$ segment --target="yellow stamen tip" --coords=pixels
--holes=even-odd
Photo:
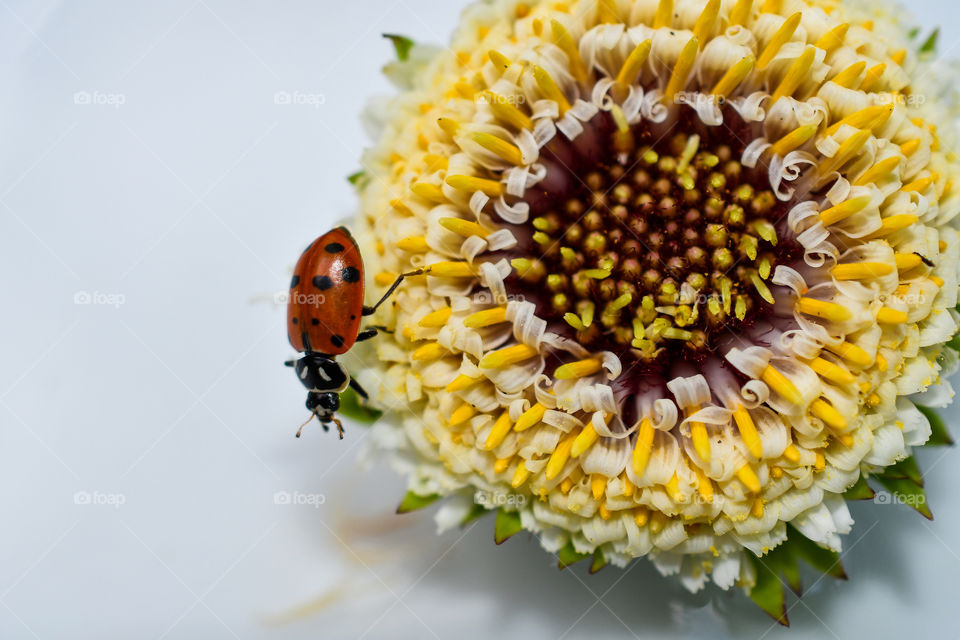
[[[584,377],[595,374],[601,370],[602,363],[600,359],[596,358],[589,358],[587,359],[565,364],[558,367],[554,372],[554,377],[560,380],[575,379]]]

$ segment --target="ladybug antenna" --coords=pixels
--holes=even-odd
[[[305,422],[301,424],[296,434],[296,438],[301,438],[301,434],[304,427],[313,420],[316,415],[315,413],[311,412],[310,416]]]

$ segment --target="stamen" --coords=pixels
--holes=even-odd
[[[502,70],[504,70],[512,64],[511,60],[498,51],[496,50],[491,50],[487,53],[494,66]]]
[[[864,240],[868,240],[883,237],[901,230],[908,228],[919,221],[919,217],[912,214],[898,214],[882,219],[880,229],[864,237]]]
[[[403,251],[417,253],[424,253],[430,250],[425,237],[421,236],[413,236],[398,240],[396,244],[397,248]]]
[[[861,175],[854,183],[857,186],[863,186],[879,182],[893,172],[899,165],[901,161],[901,156],[892,156],[880,161]]]
[[[471,192],[481,191],[490,197],[500,197],[504,192],[504,185],[498,181],[463,175],[448,175],[445,179],[445,183],[455,189]]]
[[[459,406],[451,415],[448,423],[451,426],[456,426],[465,422],[477,414],[477,408],[467,402]]]
[[[452,138],[458,135],[461,128],[460,122],[445,117],[441,117],[436,120],[439,127]]]
[[[770,104],[775,104],[780,98],[792,95],[800,85],[807,77],[814,61],[816,49],[811,46],[807,46],[802,54],[792,63],[787,72],[774,92],[771,98]]]
[[[871,196],[864,195],[847,200],[820,212],[819,216],[823,225],[828,226],[832,225],[858,213],[866,207],[871,202]]]
[[[579,433],[575,430],[560,441],[549,458],[545,470],[545,476],[548,481],[557,477],[569,459],[571,449],[574,442]]]
[[[708,41],[715,31],[720,7],[720,0],[708,0],[708,1],[697,20],[693,29],[693,35],[697,38],[701,48]]]
[[[526,467],[522,459],[518,464],[511,482],[511,486],[516,489],[523,485],[526,482],[530,475],[530,471]]]
[[[811,403],[810,410],[813,415],[822,420],[829,426],[835,429],[841,430],[847,427],[847,420],[831,405],[822,399],[816,399]]]
[[[673,68],[671,75],[664,93],[664,97],[670,100],[675,99],[675,96],[684,89],[689,75],[694,63],[699,47],[699,42],[694,35],[686,44],[681,51],[679,56]],[[671,0],[661,0],[661,5],[666,2]]]
[[[818,375],[830,381],[840,385],[851,385],[855,383],[857,379],[852,373],[840,366],[818,356],[811,360],[808,364]]]
[[[824,160],[818,168],[819,175],[826,175],[836,170],[838,170],[859,153],[862,148],[870,138],[872,134],[869,129],[863,129],[851,135],[842,143],[834,156]]]
[[[607,478],[600,474],[592,474],[591,479],[591,492],[594,500],[600,500],[603,496],[606,490],[607,482]]]
[[[492,450],[499,446],[504,440],[509,433],[513,425],[508,411],[504,411],[496,420],[486,440],[484,445],[487,450]]]
[[[877,322],[883,324],[904,324],[908,322],[909,317],[907,312],[898,310],[888,307],[883,307],[878,310],[876,317]]]
[[[874,278],[885,276],[894,272],[895,267],[887,263],[869,262],[857,263],[839,264],[834,267],[831,272],[834,278],[838,280],[858,280]]]
[[[586,67],[579,53],[578,47],[571,36],[562,23],[552,18],[551,25],[554,43],[566,54],[568,59],[569,69],[577,82],[582,83],[586,82],[588,75]]]
[[[538,87],[545,99],[553,101],[557,103],[559,108],[559,114],[562,116],[572,107],[553,79],[541,66],[533,65],[533,72],[534,78]]]
[[[739,405],[734,411],[733,416],[745,445],[752,456],[757,459],[762,458],[763,452],[763,447],[762,442],[754,422],[748,410],[743,405]]]
[[[659,0],[652,26],[655,29],[671,26],[672,19],[674,11],[674,5],[673,0]]]
[[[850,23],[842,23],[821,36],[814,45],[819,48],[824,50],[828,54],[843,44],[846,35],[850,27]]]
[[[748,464],[740,468],[736,473],[738,478],[750,492],[756,494],[761,493],[762,487],[754,469]]]
[[[730,67],[716,84],[711,91],[711,95],[724,98],[728,97],[752,71],[756,62],[756,58],[752,55],[748,55]]]
[[[791,444],[784,449],[783,455],[786,459],[795,464],[799,462],[801,458],[801,454],[795,445]]]
[[[824,136],[830,136],[838,132],[842,125],[847,125],[859,129],[867,129],[872,131],[884,125],[892,115],[894,109],[893,105],[880,104],[866,107],[847,116],[832,125],[824,132]]]
[[[909,157],[919,149],[922,144],[922,140],[920,138],[916,138],[900,145],[900,151],[905,155],[903,156]]]
[[[540,423],[544,416],[546,411],[546,407],[539,403],[535,403],[532,407],[522,414],[518,419],[514,428],[515,431],[520,432],[524,431]]]
[[[478,236],[482,238],[488,237],[491,232],[475,222],[459,218],[447,217],[443,217],[438,220],[439,224],[446,229],[464,237]]]
[[[540,354],[538,350],[525,344],[518,344],[490,352],[483,356],[479,363],[479,368],[500,368],[532,358]]]
[[[833,322],[844,322],[851,319],[853,315],[849,309],[840,304],[808,297],[800,297],[797,301],[796,310],[801,313],[821,318]]]
[[[591,422],[588,422],[583,428],[572,445],[570,457],[577,458],[594,444],[600,438]]]
[[[699,467],[693,466],[697,479],[698,487],[698,491],[705,501],[709,503],[712,502],[714,496],[713,483],[703,472]]]
[[[434,184],[423,182],[415,182],[410,185],[411,191],[416,195],[436,204],[445,203],[447,200],[440,187]]]
[[[511,456],[506,458],[499,458],[495,461],[494,468],[494,473],[498,474],[502,473],[508,469],[512,458]]]
[[[418,323],[419,326],[427,328],[439,328],[445,326],[452,314],[452,309],[449,307],[445,307],[426,314]]]
[[[697,454],[703,462],[710,462],[711,450],[709,435],[705,424],[700,422],[691,422],[690,426],[692,443]]]
[[[853,88],[853,84],[857,84],[866,67],[866,61],[860,61],[850,65],[835,75],[830,81],[844,88]]]
[[[837,345],[826,344],[825,348],[839,357],[853,364],[862,368],[869,367],[873,362],[873,357],[862,348],[850,342],[844,342]]]
[[[489,133],[480,132],[476,132],[471,135],[473,141],[510,164],[520,166],[524,165],[521,150],[515,145]]]
[[[915,268],[923,264],[923,260],[921,256],[915,253],[896,253],[894,256],[897,269],[902,272]]]
[[[766,68],[772,61],[783,45],[790,41],[799,25],[802,17],[802,12],[796,12],[785,20],[781,26],[774,34],[770,41],[757,59],[757,69],[762,70]]]
[[[634,472],[639,476],[643,474],[649,461],[654,437],[654,428],[649,419],[644,418],[641,422],[634,451],[632,457],[632,463]]]
[[[632,85],[638,78],[641,70],[649,55],[652,45],[652,40],[648,39],[639,43],[633,50],[626,59],[617,76],[616,81],[620,86],[625,87]]]
[[[451,393],[464,390],[479,382],[483,378],[475,378],[464,374],[460,374],[444,388],[446,391]]]
[[[556,368],[554,372],[554,377],[560,380],[573,379],[577,379],[595,374],[601,370],[602,364],[601,360],[597,358],[586,359],[562,365]]]
[[[753,0],[737,0],[729,16],[729,20],[730,26],[745,25],[747,21],[751,16],[753,5]]]
[[[781,396],[785,400],[795,405],[800,405],[803,401],[802,396],[796,386],[779,371],[769,364],[761,374],[760,379]]]
[[[473,329],[486,327],[506,322],[507,321],[505,305],[473,313],[465,318],[463,323],[465,327]]]
[[[867,72],[859,88],[862,91],[869,92],[879,80],[887,68],[885,63],[880,63],[870,68]]]
[[[931,175],[918,179],[901,187],[901,191],[908,192],[915,192],[922,193],[940,177],[935,174],[931,174]]]
[[[448,352],[446,349],[436,342],[430,342],[432,343],[425,344],[415,350],[411,354],[411,359],[415,361],[434,360],[445,356]]]
[[[533,130],[533,125],[532,119],[505,98],[490,91],[484,93],[488,104],[495,117],[519,130]]]
[[[812,124],[801,126],[787,134],[771,146],[771,149],[774,154],[781,156],[785,156],[790,152],[800,147],[813,137],[817,131],[817,125]]]
[[[476,276],[471,265],[464,261],[442,261],[428,266],[424,268],[424,273],[437,277],[464,278]]]

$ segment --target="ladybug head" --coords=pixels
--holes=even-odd
[[[317,415],[322,420],[330,417],[340,408],[339,394],[332,392],[326,392],[322,393],[314,392],[310,392],[307,397],[306,406],[309,410]]]

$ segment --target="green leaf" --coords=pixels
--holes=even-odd
[[[915,458],[911,456],[899,462],[884,469],[881,473],[877,474],[878,479],[886,478],[898,480],[901,479],[907,479],[913,482],[918,486],[923,487],[923,481],[922,474],[916,462]]]
[[[359,186],[366,179],[367,175],[364,170],[360,170],[355,172],[347,177],[348,182],[354,186]]]
[[[840,560],[839,554],[828,549],[822,547],[803,535],[793,527],[788,528],[788,539],[791,545],[791,549],[795,556],[803,560],[813,568],[821,573],[840,579],[846,579],[847,576]]]
[[[407,513],[421,509],[429,505],[440,497],[437,493],[425,496],[421,496],[411,491],[408,491],[401,502],[397,509],[398,514]]]
[[[596,573],[607,566],[608,562],[605,557],[601,549],[597,548],[594,552],[589,572],[592,574]]]
[[[565,568],[583,560],[591,555],[577,552],[571,539],[557,554],[558,560],[558,569],[565,569]]]
[[[498,509],[496,517],[494,536],[496,544],[501,544],[509,538],[522,530],[522,526],[519,512],[513,511],[507,511],[503,509]]]
[[[948,347],[956,351],[960,352],[960,335],[954,335],[950,340],[945,343]]]
[[[931,53],[935,52],[937,46],[937,42],[939,35],[939,28],[936,28],[924,42],[921,46],[919,50],[920,53]]]
[[[931,428],[931,435],[927,442],[924,446],[953,446],[954,442],[949,433],[944,422],[936,411],[931,408],[919,405],[915,405],[918,410],[927,418]]]
[[[479,504],[474,504],[472,508],[460,522],[460,526],[464,526],[486,514],[488,510],[483,506]]]
[[[866,500],[873,499],[876,495],[874,490],[870,487],[862,473],[861,474],[856,483],[848,489],[842,496],[847,500]]]
[[[924,489],[908,478],[899,479],[882,476],[877,476],[878,481],[884,486],[891,495],[896,503],[908,505],[929,520],[933,520],[933,515],[928,505],[925,494]]]
[[[370,424],[374,422],[382,415],[381,411],[365,406],[359,395],[350,387],[340,393],[340,406],[339,413],[356,421],[365,424]]]
[[[766,557],[767,564],[775,571],[780,573],[792,591],[799,596],[802,594],[802,586],[798,561],[789,540],[769,553]]]
[[[415,44],[413,40],[407,37],[395,34],[388,34],[384,33],[383,37],[391,40],[394,46],[398,60],[403,61],[408,60],[410,51]]]
[[[780,624],[784,626],[789,626],[785,604],[785,596],[782,583],[776,572],[767,563],[764,558],[759,558],[748,552],[747,556],[753,564],[756,572],[756,583],[750,591],[749,596],[760,608]]]

